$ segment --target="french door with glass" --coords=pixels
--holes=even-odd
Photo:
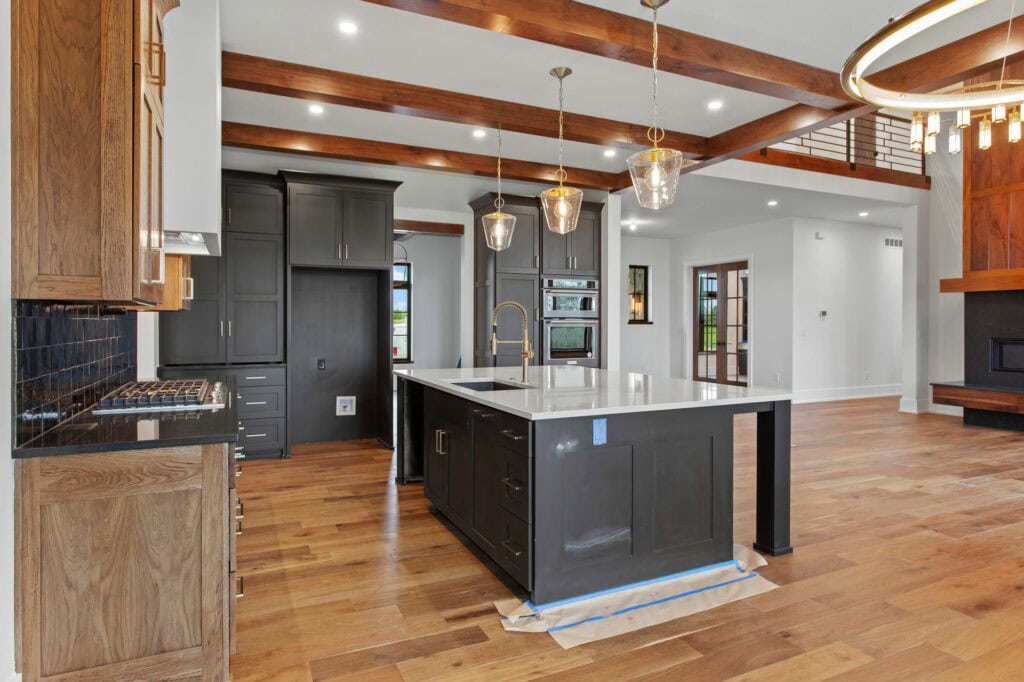
[[[748,385],[748,355],[749,351],[748,328],[749,269],[747,261],[742,261],[694,268],[694,317],[693,376],[696,380],[743,386]]]

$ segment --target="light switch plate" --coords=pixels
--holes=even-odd
[[[356,396],[336,396],[336,416],[352,416],[356,414]]]

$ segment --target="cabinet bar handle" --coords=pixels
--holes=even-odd
[[[497,413],[490,412],[486,412],[480,408],[475,408],[472,410],[472,414],[482,419],[489,419],[497,417]]]
[[[220,336],[224,338],[224,322],[222,319],[219,324],[220,330]]]
[[[235,470],[234,472],[236,477],[240,477],[242,474],[242,468],[240,464],[236,464],[235,466]]]
[[[521,441],[525,439],[524,435],[515,434],[512,430],[508,429],[504,429],[500,431],[501,435],[514,441]]]
[[[442,430],[440,434],[441,438],[441,450],[439,454],[445,455],[449,453],[447,453],[447,438],[448,434],[446,430]]]
[[[349,259],[349,245],[346,243],[344,246],[344,259],[347,260]]]
[[[194,298],[194,279],[191,277],[187,277],[182,279],[183,294],[182,299],[186,301],[192,301]]]
[[[247,406],[262,405],[266,405],[268,401],[254,401],[252,402],[246,402],[245,405]]]
[[[570,269],[572,268],[572,262],[571,257],[567,256],[566,260],[567,262],[567,268]]]
[[[535,306],[534,311],[535,321],[540,321],[540,309],[536,307]]]
[[[233,456],[234,460],[243,460],[247,457],[246,456],[244,452],[236,451]]]
[[[520,481],[508,477],[502,478],[502,483],[511,490],[516,493],[520,493],[525,491],[525,485]]]
[[[535,255],[534,258],[534,267],[539,268],[540,266],[540,259],[539,255]]]
[[[240,537],[243,533],[243,526],[240,517],[236,517],[235,535]]]
[[[239,500],[235,506],[235,519],[244,519],[244,507],[243,503]]]
[[[232,322],[230,319],[228,322],[228,336],[231,337],[232,335]]]
[[[232,222],[232,208],[229,206],[227,209],[227,223],[229,226]]]
[[[441,432],[439,429],[435,429],[435,454],[441,454],[440,436]]]
[[[268,378],[265,376],[246,376],[245,379],[248,380],[265,380]]]
[[[523,554],[522,550],[518,548],[507,540],[503,540],[501,544],[504,549],[515,558],[519,558]]]
[[[267,434],[265,433],[262,433],[258,434],[247,434],[246,437],[249,438],[262,438],[267,436]]]
[[[241,575],[235,578],[236,582],[235,598],[242,598],[244,595],[244,579]]]
[[[340,261],[342,258],[342,244],[338,242],[337,247],[337,257]]]

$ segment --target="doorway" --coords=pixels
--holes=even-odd
[[[693,376],[695,380],[747,387],[750,345],[748,331],[749,269],[747,260],[694,268]]]

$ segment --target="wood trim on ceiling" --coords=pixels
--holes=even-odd
[[[225,87],[450,122],[555,138],[558,134],[558,111],[554,110],[404,83],[225,51],[222,55],[222,83]],[[618,143],[647,146],[647,126],[616,121],[566,112],[565,117],[565,138],[572,141],[609,146]],[[706,152],[707,138],[680,132],[667,131],[663,145],[702,157]]]
[[[362,0],[369,3],[393,8],[643,66],[650,66],[652,57],[651,21],[647,18],[637,18],[570,0],[440,0]],[[666,72],[822,108],[834,108],[850,104],[835,73],[737,45],[661,25],[659,29],[659,68]]]
[[[394,232],[399,233],[417,233],[451,235],[464,235],[464,228],[463,224],[415,220],[410,220],[394,219]]]
[[[283,129],[225,121],[222,124],[222,144],[225,146],[419,168],[490,177],[495,175],[497,161],[496,157],[362,139]],[[556,183],[557,166],[502,158],[502,174],[505,179],[550,184]],[[571,168],[567,168],[568,184],[580,188],[610,191],[620,186],[622,174]]]
[[[925,175],[893,170],[862,164],[851,164],[843,161],[822,157],[773,149],[763,149],[737,157],[739,160],[810,171],[901,185],[908,187],[928,190],[931,186],[930,177]]]

